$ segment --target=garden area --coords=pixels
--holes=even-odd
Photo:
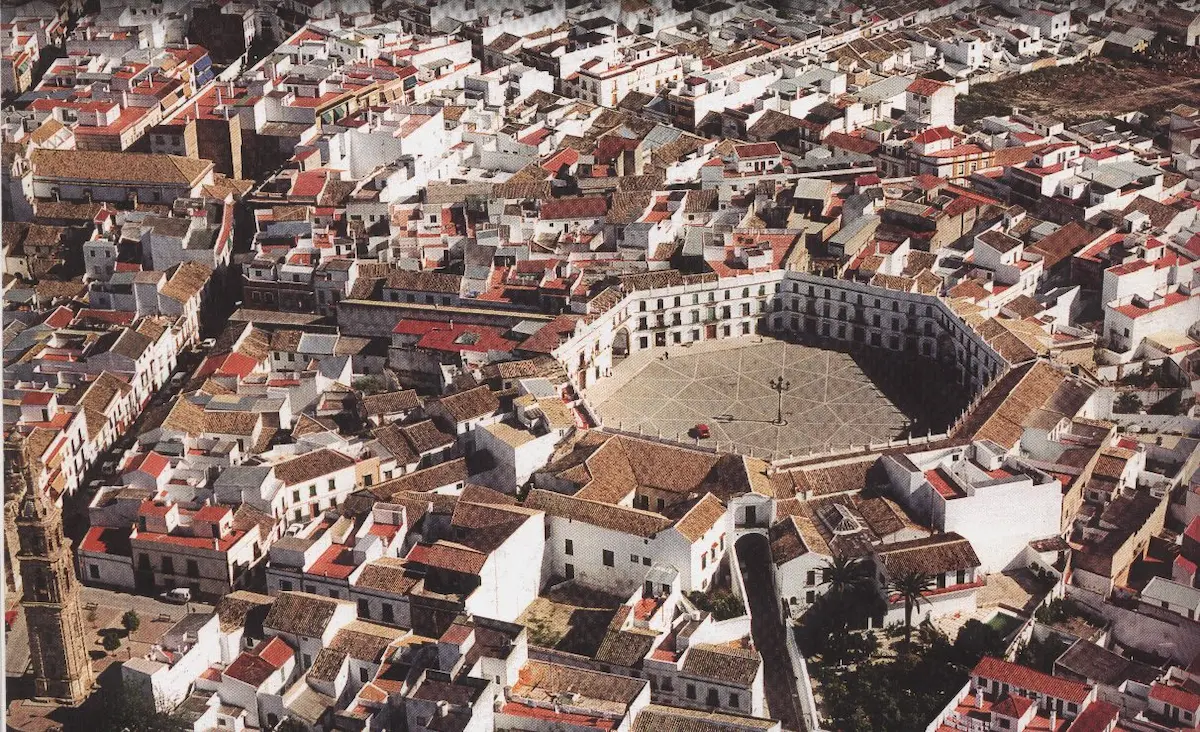
[[[985,655],[1002,656],[1005,650],[1005,629],[972,619],[963,625],[954,641],[928,621],[914,626],[912,616],[933,580],[920,574],[895,578],[887,589],[906,603],[906,621],[879,629],[867,629],[868,618],[882,615],[881,600],[868,579],[864,562],[834,560],[824,571],[826,594],[820,595],[794,628],[798,644],[805,656],[821,716],[830,729],[907,732],[924,728],[966,682],[971,669]]]

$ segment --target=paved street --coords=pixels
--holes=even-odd
[[[184,605],[168,604],[155,598],[114,592],[98,588],[82,587],[81,598],[86,628],[115,626],[114,617],[118,618],[125,610],[134,609],[142,620],[144,630],[139,629],[138,636],[164,630],[188,612],[201,613],[211,612],[213,606],[202,603],[194,602]],[[21,676],[27,669],[29,662],[29,640],[24,615],[22,610],[7,637],[5,653],[6,677]],[[95,607],[95,621],[87,620],[90,611]]]
[[[787,652],[785,634],[788,630],[780,614],[779,597],[771,571],[772,562],[768,543],[763,536],[749,535],[738,540],[737,550],[739,561],[743,566],[742,571],[751,613],[751,632],[756,648],[763,658],[764,670],[764,689],[770,717],[780,720],[784,730],[804,732],[804,727],[799,709],[800,704],[796,694],[796,682],[790,657]]]
[[[769,339],[742,339],[671,348],[667,359],[661,356],[663,349],[639,352],[617,365],[610,383],[602,380],[587,391],[605,426],[684,441],[695,424],[708,424],[712,435],[703,444],[773,458],[888,440],[901,435],[909,420],[882,394],[848,354]],[[779,396],[769,383],[781,376],[790,386],[783,395],[784,426],[777,425]]]

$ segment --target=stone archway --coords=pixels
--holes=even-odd
[[[614,366],[630,354],[630,335],[627,328],[622,327],[618,329],[614,335],[612,346],[612,357]]]

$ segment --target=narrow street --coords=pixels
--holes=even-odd
[[[770,717],[780,720],[784,731],[806,732],[799,709],[800,705],[796,692],[796,680],[786,646],[786,628],[780,612],[778,594],[770,568],[771,560],[769,544],[764,536],[748,535],[738,540],[737,551],[751,612],[751,632],[756,648],[763,658],[764,670],[764,690]]]
[[[107,450],[99,454],[85,474],[81,487],[73,494],[63,498],[63,522],[65,535],[77,544],[88,530],[88,506],[100,485],[120,484],[119,475],[104,475],[103,467],[107,462],[117,459],[131,446],[140,432],[148,414],[154,409],[165,409],[181,390],[187,379],[173,381],[178,374],[190,374],[199,364],[204,354],[196,348],[180,352],[175,367],[166,381],[140,411],[135,419]]]

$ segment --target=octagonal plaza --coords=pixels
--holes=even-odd
[[[686,347],[648,349],[637,352],[617,365],[611,375],[588,388],[586,397],[605,427],[743,453],[766,459],[775,459],[888,440],[902,436],[911,422],[846,353],[760,337],[749,337],[701,343]],[[783,394],[783,425],[774,424],[778,416],[778,396],[770,382],[781,377],[791,385]],[[712,436],[701,440],[688,435],[697,424],[707,424]]]

